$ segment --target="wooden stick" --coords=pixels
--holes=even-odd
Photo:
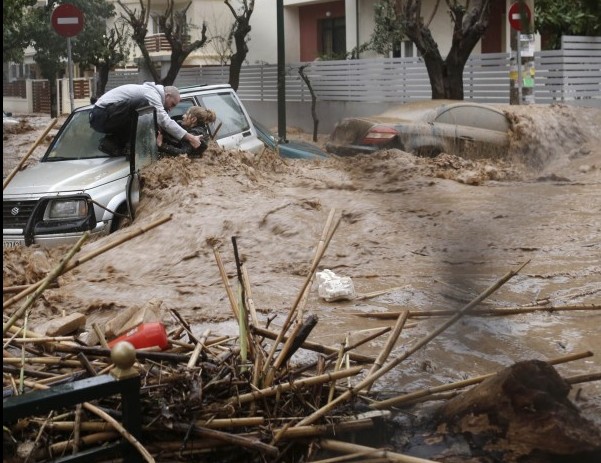
[[[517,274],[529,261],[528,261],[515,270],[511,270],[472,301],[464,307],[431,334],[423,338],[403,354],[388,363],[372,375],[365,378],[353,389],[345,392],[332,401],[299,422],[297,426],[312,424],[318,419],[322,417],[339,403],[347,400],[354,395],[371,384],[394,368],[422,347],[426,345],[433,339],[461,318],[465,314],[487,297],[493,293],[511,278]]]
[[[379,456],[387,458],[390,462],[411,463],[437,463],[431,460],[400,454],[386,450],[382,450],[360,445],[328,439],[320,439],[318,443],[319,446],[324,449],[341,453],[353,454],[360,453],[370,454],[374,456]]]
[[[136,230],[127,233],[105,245],[74,261],[67,265],[61,274],[67,273],[82,264],[107,251],[148,231],[172,219],[172,215],[169,216],[161,218],[147,225],[142,225]],[[5,309],[33,292],[42,284],[44,280],[33,284],[32,284],[26,289],[5,301],[3,304],[3,309]]]
[[[4,190],[16,174],[22,167],[25,162],[31,155],[37,147],[44,139],[48,133],[54,126],[57,122],[58,118],[53,118],[50,122],[46,128],[42,133],[36,140],[27,153],[26,153],[18,164],[3,181],[3,190]]]
[[[7,323],[3,323],[3,336],[7,332],[10,327],[27,311],[44,291],[49,283],[54,280],[63,273],[69,261],[80,249],[83,244],[90,236],[89,232],[85,232],[77,242],[61,260],[57,266],[48,274],[44,280],[42,280],[32,296],[10,317]]]
[[[370,404],[371,408],[379,410],[410,403],[423,397],[438,393],[461,388],[479,383],[493,376],[498,373],[495,372],[460,381],[424,389],[402,395],[381,401],[377,401]],[[592,351],[587,351],[552,359],[547,361],[550,365],[555,365],[593,356]]]

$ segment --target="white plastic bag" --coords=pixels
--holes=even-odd
[[[345,277],[337,275],[329,269],[324,270],[316,273],[316,275],[318,286],[318,295],[326,301],[329,302],[341,300],[350,300],[355,298],[356,296],[353,283],[350,277]]]

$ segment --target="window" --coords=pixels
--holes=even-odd
[[[404,40],[399,45],[395,45],[392,51],[392,57],[396,58],[400,57],[407,58],[418,56],[417,50],[413,43],[408,40]]]
[[[238,134],[250,130],[250,125],[243,111],[238,102],[230,92],[202,95],[197,97],[201,106],[208,108],[214,111],[217,116],[217,120],[211,125],[211,132],[214,133],[219,128],[216,138],[218,139]]]
[[[159,16],[155,15],[151,15],[151,30],[148,32],[151,34],[158,34],[162,32],[160,27],[159,20]]]
[[[320,20],[318,24],[318,28],[320,37],[320,53],[325,56],[346,55],[346,40],[345,17],[339,18],[328,18]]]

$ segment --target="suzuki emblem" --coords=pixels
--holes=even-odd
[[[18,215],[20,211],[18,207],[15,207],[11,209],[11,214],[14,216]]]

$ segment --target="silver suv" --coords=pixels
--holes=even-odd
[[[16,174],[3,192],[3,248],[35,244],[51,246],[75,243],[86,230],[94,234],[109,234],[133,220],[140,197],[140,169],[158,159],[156,140],[157,127],[155,111],[151,106],[138,110],[138,116],[131,129],[132,156],[111,157],[98,149],[102,135],[89,127],[89,115],[92,105],[74,110],[61,128],[38,164]],[[201,105],[215,111],[217,118],[210,130],[218,144],[226,149],[237,149],[258,153],[265,147],[258,138],[250,117],[234,90],[228,85],[212,85],[180,88],[181,101],[170,113],[174,119],[180,118],[190,105]]]

